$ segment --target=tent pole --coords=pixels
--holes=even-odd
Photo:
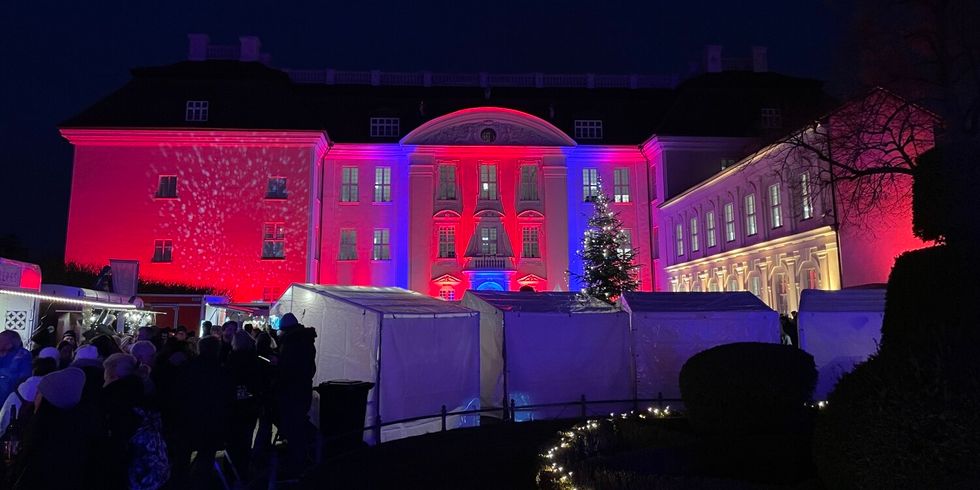
[[[504,412],[504,419],[508,420],[508,410],[510,397],[509,396],[508,380],[507,359],[505,319],[506,315],[501,313],[497,313],[501,315],[501,323],[502,343],[501,350],[503,365],[503,392],[504,398],[502,404]],[[514,418],[514,413],[510,413],[509,416],[512,421]]]
[[[378,335],[376,357],[376,370],[375,387],[376,391],[375,408],[375,428],[374,432],[376,445],[381,445],[381,425],[382,421],[380,413],[381,389],[381,352],[384,315],[379,315]]]

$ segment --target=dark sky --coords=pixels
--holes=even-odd
[[[301,68],[516,72],[687,73],[689,61],[698,59],[705,44],[722,44],[727,55],[746,56],[751,45],[768,45],[770,71],[827,79],[841,18],[823,1],[662,1],[622,2],[603,0],[538,1],[534,0],[376,2],[361,0],[306,2],[173,0],[161,2],[102,0],[92,2],[10,1],[0,7],[0,61],[0,97],[0,236],[15,233],[37,259],[63,254],[71,171],[72,148],[58,136],[56,125],[128,81],[130,67],[172,63],[186,58],[188,32],[209,33],[213,43],[232,44],[243,34],[258,35],[275,66]]]

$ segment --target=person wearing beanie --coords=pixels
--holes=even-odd
[[[0,434],[4,433],[11,420],[10,419],[13,410],[16,409],[18,416],[18,420],[23,421],[29,419],[34,410],[34,402],[36,397],[38,385],[42,377],[56,370],[58,366],[57,360],[46,357],[39,357],[34,360],[33,365],[32,375],[19,385],[17,389],[8,396],[0,410]]]
[[[279,326],[281,333],[279,341],[278,373],[275,385],[274,398],[278,416],[278,426],[287,441],[287,448],[282,467],[283,475],[288,476],[299,473],[305,464],[307,449],[310,444],[311,426],[308,415],[312,401],[312,385],[316,367],[315,330],[301,325],[292,313],[288,313],[281,318]]]
[[[50,488],[61,490],[79,490],[89,488],[101,488],[92,476],[96,469],[95,459],[100,453],[95,450],[99,434],[98,424],[93,424],[81,410],[82,395],[86,378],[85,373],[79,368],[69,367],[43,376],[37,387],[36,410],[25,434],[22,457],[23,471],[14,488],[18,490]],[[56,466],[51,465],[52,460],[58,462]]]
[[[134,452],[130,445],[130,441],[143,422],[144,415],[149,412],[145,399],[143,382],[139,375],[139,363],[133,355],[122,353],[117,353],[108,357],[104,362],[105,384],[102,394],[102,402],[108,434],[108,443],[105,454],[111,454],[116,457],[106,459],[103,471],[106,479],[103,488],[110,489],[121,489],[128,488],[129,469],[134,460]]]
[[[60,361],[60,354],[58,350],[54,347],[43,347],[38,354],[37,358],[50,358],[56,361]]]

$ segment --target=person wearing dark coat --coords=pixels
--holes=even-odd
[[[227,449],[240,477],[247,481],[251,456],[250,452],[252,439],[266,389],[263,367],[257,355],[254,342],[247,332],[239,330],[232,339],[232,349],[225,364],[225,369],[234,385],[235,392],[227,441]]]
[[[312,401],[312,383],[316,368],[315,330],[301,325],[292,313],[288,313],[280,319],[280,336],[278,341],[280,348],[277,370],[277,377],[274,387],[274,396],[277,420],[277,425],[287,441],[287,449],[281,472],[286,476],[297,474],[305,467],[307,450],[312,440],[312,428],[308,415]]]
[[[103,473],[106,477],[103,483],[105,489],[125,489],[129,487],[128,472],[134,456],[131,452],[129,442],[140,426],[143,420],[135,409],[145,408],[143,383],[138,374],[137,360],[130,354],[118,353],[110,356],[104,363],[106,381],[102,393],[102,403],[108,435],[105,454],[112,454],[113,458],[106,458],[103,463]]]

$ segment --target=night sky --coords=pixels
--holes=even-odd
[[[30,249],[34,261],[63,255],[71,172],[72,149],[58,134],[56,125],[126,83],[130,67],[168,64],[186,59],[188,32],[208,33],[216,44],[237,44],[239,34],[259,36],[275,67],[447,71],[686,74],[691,61],[698,60],[705,44],[722,44],[727,56],[747,56],[751,45],[769,46],[769,70],[827,80],[835,70],[833,61],[845,16],[843,6],[822,1],[792,2],[777,0],[742,2],[569,0],[564,2],[508,1],[373,2],[369,1],[273,2],[240,1],[236,2],[185,1],[147,2],[101,1],[92,2],[6,2],[0,9],[0,43],[1,47],[0,162],[0,236],[13,234]]]

